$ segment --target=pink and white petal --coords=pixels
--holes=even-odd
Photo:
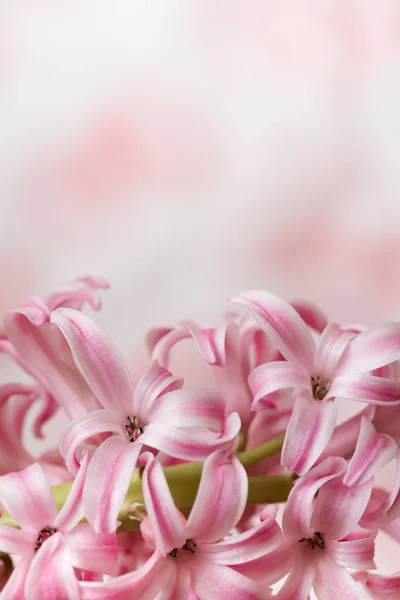
[[[387,406],[396,405],[400,404],[400,382],[371,375],[365,374],[352,374],[350,375],[343,375],[336,377],[333,381],[326,398],[335,397],[340,397],[349,399],[378,405]]]
[[[346,458],[353,453],[356,446],[360,430],[362,417],[364,417],[370,421],[372,421],[374,417],[376,409],[374,405],[368,405],[361,411],[349,419],[348,419],[336,427],[328,444],[319,459],[319,462],[330,456],[342,456]]]
[[[348,486],[358,485],[367,481],[372,478],[379,469],[396,457],[399,452],[398,446],[392,438],[385,434],[378,434],[373,424],[366,418],[362,417],[360,432],[355,451],[348,465],[347,471],[342,481]]]
[[[149,370],[140,380],[137,385],[133,398],[132,410],[134,415],[141,419],[147,420],[148,416],[152,410],[158,403],[159,398],[164,394],[181,389],[183,384],[183,379],[172,375],[168,370],[163,367],[154,359]]]
[[[391,575],[382,575],[371,573],[367,573],[364,579],[367,589],[370,593],[379,597],[380,598],[387,598],[387,600],[398,600],[400,597],[400,573],[396,573]]]
[[[356,335],[349,344],[339,366],[341,373],[353,374],[369,372],[392,363],[400,359],[400,325],[397,323],[388,323],[372,328]]]
[[[268,363],[257,367],[250,375],[248,381],[254,397],[252,407],[253,411],[258,402],[266,396],[279,390],[292,388],[301,389],[311,392],[311,382],[310,377],[307,371],[298,365],[284,361],[277,361]]]
[[[126,433],[123,426],[124,422],[119,414],[106,410],[99,410],[87,414],[70,423],[60,442],[60,452],[65,460],[67,468],[72,474],[76,474],[80,465],[80,461],[77,456],[77,451],[85,442],[91,438],[100,434],[109,433],[119,434],[121,438],[126,439]]]
[[[45,541],[40,549],[33,558],[29,572],[26,578],[25,589],[25,596],[26,600],[58,600],[78,600],[79,596],[78,584],[71,561],[71,556],[68,548],[61,533],[56,533]]]
[[[193,563],[192,570],[192,587],[199,598],[210,600],[259,600],[270,597],[270,592],[267,588],[233,570],[228,567],[201,560],[197,560]]]
[[[168,368],[171,352],[176,343],[185,339],[191,338],[192,334],[190,333],[188,325],[182,325],[167,332],[160,336],[160,332],[150,334],[150,343],[152,343],[157,336],[158,338],[157,342],[154,345],[152,351],[152,359],[158,361],[161,366]],[[164,328],[163,331],[167,331]]]
[[[320,333],[323,331],[328,324],[328,320],[326,316],[318,307],[311,303],[302,300],[300,301],[294,301],[290,302],[291,305],[296,311],[307,325],[316,331]]]
[[[201,546],[201,551],[207,558],[213,562],[230,566],[243,564],[260,558],[282,546],[284,542],[282,533],[279,526],[276,521],[274,516],[266,519],[258,525],[238,535],[231,536],[219,542],[212,544],[205,544]]]
[[[312,588],[316,572],[315,562],[298,558],[293,564],[289,574],[278,594],[275,596],[276,600],[308,600],[311,589]]]
[[[156,422],[169,426],[178,428],[205,427],[213,431],[219,432],[223,426],[225,419],[225,411],[226,405],[222,396],[217,390],[199,390],[183,389],[163,395],[154,405],[148,415],[148,419],[151,423]]]
[[[234,565],[232,567],[236,571],[247,577],[256,581],[262,581],[264,585],[273,585],[285,576],[289,572],[293,559],[292,551],[287,544],[282,544],[280,547],[260,557],[260,558]]]
[[[173,586],[176,574],[176,566],[173,561],[165,560],[159,552],[154,552],[142,567],[136,570],[117,577],[110,579],[105,582],[79,582],[80,600],[131,600],[135,598],[139,600],[154,600],[159,592],[165,588],[169,589]]]
[[[134,442],[130,443],[117,436],[112,436],[103,442],[94,453],[89,465],[83,491],[83,503],[86,518],[97,533],[111,533],[116,531],[118,514],[127,492],[132,475],[142,446]]]
[[[369,596],[353,578],[345,568],[338,565],[328,556],[318,561],[318,566],[314,582],[314,590],[319,600],[336,600],[340,598],[347,600],[368,600]]]
[[[127,415],[131,414],[134,388],[129,372],[117,348],[108,336],[103,332],[101,328],[88,317],[80,312],[72,309],[59,309],[51,314],[51,322],[58,327],[66,339],[76,363],[80,369],[91,389],[104,408]]]
[[[36,532],[44,527],[52,525],[56,517],[57,513],[56,505],[48,483],[40,466],[36,463],[18,472],[13,472],[0,477],[0,502],[19,524],[23,530]]]
[[[349,344],[350,340],[354,338],[356,334],[351,331],[343,329],[335,323],[330,323],[325,329],[322,334],[317,352],[315,364],[316,374],[325,375],[325,377],[330,379],[336,371],[344,352]]]
[[[80,523],[72,530],[65,534],[65,541],[70,551],[72,563],[74,567],[103,574],[115,576],[118,570],[118,554],[117,533],[106,533],[96,534],[90,524],[86,523]]]
[[[353,539],[346,539],[339,541],[330,540],[327,548],[330,556],[336,564],[347,568],[367,570],[377,568],[374,561],[376,532],[362,530],[358,533],[358,537]]]
[[[176,563],[175,568],[175,577],[169,586],[163,588],[155,600],[188,600],[191,581],[191,572],[189,566],[183,563]]]
[[[309,372],[313,372],[315,352],[315,344],[310,331],[295,309],[289,304],[277,297],[266,292],[257,290],[243,293],[229,299],[229,303],[244,307],[250,311],[278,349],[288,361],[299,364]]]
[[[337,477],[343,476],[347,466],[346,462],[343,458],[335,457],[330,457],[312,469],[300,479],[296,483],[290,494],[284,510],[282,524],[286,540],[297,541],[303,537],[311,537],[313,533],[311,530],[311,521],[314,499],[316,492],[325,484],[329,481]]]
[[[219,449],[226,449],[231,447],[233,441],[239,433],[241,425],[240,419],[237,413],[232,413],[226,418],[223,429],[218,436],[206,429],[200,433],[189,432],[173,427],[168,427],[159,423],[150,423],[140,437],[140,442],[144,445],[157,449],[169,455],[179,459],[191,461],[204,461],[210,454]]]
[[[150,453],[146,453],[143,458],[147,462],[142,477],[142,486],[146,509],[156,543],[156,549],[161,552],[164,556],[170,552],[175,548],[180,548],[185,544],[187,537],[185,533],[185,524],[181,514],[175,505],[162,468],[157,459]]]
[[[314,464],[325,449],[335,428],[337,412],[334,402],[320,402],[300,394],[296,400],[292,415],[289,422],[282,450],[281,464],[288,469],[302,475],[308,471]]]
[[[57,530],[61,530],[65,533],[75,527],[84,516],[83,499],[83,490],[86,479],[90,459],[89,454],[85,451],[78,474],[73,482],[71,489],[65,502],[55,519],[54,526]]]
[[[146,345],[151,355],[154,349],[154,348],[159,341],[165,336],[175,330],[173,329],[175,328],[160,326],[152,328],[147,332],[146,337]]]
[[[228,335],[231,339],[231,343],[238,345],[240,341],[238,325],[233,322],[226,322],[216,328],[203,328],[194,324],[188,328],[203,358],[209,365],[223,367],[226,362],[226,344]]]
[[[348,487],[338,478],[334,480],[327,482],[319,491],[318,497],[315,504],[314,511],[311,521],[311,531],[322,531],[326,539],[339,540],[347,536],[355,527],[361,518],[368,504],[372,489],[372,480],[367,481],[359,485]]]
[[[223,451],[217,451],[207,458],[204,463],[200,482],[196,497],[186,527],[186,537],[192,539],[198,539],[204,542],[214,542],[222,538],[235,527],[242,515],[246,505],[248,490],[248,481],[245,469],[234,455],[229,455]]]
[[[32,560],[32,555],[28,555],[22,557],[18,562],[6,584],[0,593],[0,600],[22,600],[25,598],[24,593],[26,578],[30,568]]]
[[[61,307],[66,307],[81,310],[86,302],[94,310],[98,311],[101,307],[101,298],[97,291],[99,289],[108,289],[109,285],[107,281],[101,278],[96,278],[90,277],[83,277],[59,286],[46,300],[46,304],[51,312]]]
[[[0,552],[3,552],[11,554],[18,554],[23,555],[32,553],[37,537],[37,533],[32,532],[30,534],[24,531],[3,525],[0,525]]]

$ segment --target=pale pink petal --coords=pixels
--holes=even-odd
[[[157,600],[188,600],[188,596],[191,583],[191,572],[188,564],[181,563],[176,563],[175,576],[172,584],[167,587],[163,587],[160,594],[157,596]]]
[[[231,338],[231,344],[239,344],[239,332],[238,325],[233,322],[226,322],[216,328],[202,328],[194,324],[188,328],[202,356],[207,363],[213,366],[224,366],[226,362],[226,345],[227,337]]]
[[[348,346],[339,366],[341,373],[355,374],[358,373],[369,372],[394,362],[400,359],[400,325],[397,323],[388,323],[365,331],[355,336]]]
[[[157,549],[165,556],[175,548],[180,548],[184,545],[187,538],[185,532],[185,525],[180,512],[175,505],[161,466],[151,453],[146,453],[144,457],[146,461],[146,466],[143,473],[142,480],[143,495],[148,516],[151,523]]]
[[[397,445],[391,437],[385,434],[378,434],[373,424],[366,418],[362,417],[360,432],[356,448],[354,454],[349,463],[347,472],[343,479],[344,483],[349,486],[360,484],[372,478],[379,469],[396,457],[399,451]]]
[[[219,432],[223,426],[225,419],[225,411],[226,405],[220,393],[215,390],[198,390],[184,389],[163,395],[154,405],[148,416],[148,420],[153,423],[157,422],[165,425],[179,428],[194,427],[205,427],[213,431]]]
[[[159,341],[166,335],[174,331],[174,328],[161,326],[159,327],[155,327],[149,330],[146,335],[146,344],[151,354],[153,352],[154,348]]]
[[[158,361],[161,366],[168,368],[170,357],[170,353],[175,345],[177,343],[182,340],[193,337],[192,336],[187,325],[181,325],[181,326],[168,332],[163,328],[164,336],[159,333],[154,333],[150,335],[150,343],[154,342],[154,340],[158,335],[158,340],[154,345],[152,351],[152,359]]]
[[[382,575],[371,573],[367,574],[365,582],[368,590],[373,594],[375,594],[379,597],[386,598],[389,600],[397,600],[400,596],[400,573],[396,573],[391,575]]]
[[[96,289],[105,289],[109,288],[109,284],[104,279],[91,277],[83,277],[61,285],[46,299],[46,304],[51,312],[61,307],[66,307],[81,310],[84,304],[87,304],[97,311],[101,308],[101,298]]]
[[[249,291],[229,299],[229,303],[247,307],[286,359],[304,367],[308,372],[312,372],[314,366],[315,344],[309,329],[294,308],[284,301],[273,295],[263,291]]]
[[[345,600],[368,600],[368,595],[355,581],[348,571],[344,568],[335,564],[329,556],[325,556],[322,560],[318,562],[318,566],[314,582],[314,590],[318,600],[338,600],[338,598]]]
[[[324,313],[316,306],[313,304],[302,300],[300,301],[294,301],[290,302],[291,305],[296,311],[307,325],[316,331],[320,333],[323,331],[328,324],[328,320]]]
[[[174,582],[176,574],[176,566],[173,561],[166,560],[156,551],[146,562],[141,568],[105,582],[79,582],[80,600],[155,600],[159,591],[165,588],[170,589]]]
[[[311,380],[309,374],[301,367],[285,361],[269,362],[258,367],[249,375],[249,384],[254,397],[254,401],[252,406],[253,410],[259,401],[269,394],[282,389],[295,388],[307,390],[311,393]]]
[[[228,455],[223,451],[218,451],[211,455],[204,463],[199,488],[186,527],[186,534],[188,538],[193,538],[208,542],[214,542],[220,539],[230,531],[236,525],[243,513],[246,503],[248,491],[248,483],[246,471],[237,458],[232,455]]]
[[[120,435],[123,439],[127,439],[124,427],[124,420],[121,420],[121,416],[111,411],[103,410],[98,410],[85,415],[70,423],[60,442],[60,452],[65,460],[67,468],[72,474],[76,473],[80,465],[80,461],[77,456],[77,451],[84,442],[99,434],[108,433],[115,433]]]
[[[312,588],[316,572],[315,564],[313,561],[301,560],[299,557],[293,564],[290,572],[284,584],[276,596],[275,595],[276,600],[308,600],[311,589]]]
[[[61,533],[55,533],[43,543],[42,547],[36,553],[33,559],[26,579],[25,588],[25,596],[26,600],[64,600],[76,600],[79,598],[78,583],[71,562],[71,556]]]
[[[0,600],[24,600],[24,591],[26,578],[30,568],[32,560],[32,554],[27,556],[23,556],[18,562],[5,586],[0,593]]]
[[[352,569],[375,569],[376,567],[374,560],[375,548],[375,542],[376,532],[372,532],[361,529],[357,536],[352,539],[347,539],[339,541],[335,541],[331,540],[327,546],[327,551],[336,564]]]
[[[169,426],[165,426],[158,423],[150,423],[140,437],[140,442],[144,445],[160,450],[173,457],[190,461],[204,461],[214,450],[229,448],[240,431],[241,424],[240,419],[237,413],[232,413],[225,421],[224,427],[219,436],[206,430],[200,434],[191,433]]]
[[[356,446],[359,435],[361,423],[361,418],[364,417],[371,421],[373,420],[376,408],[372,405],[368,405],[361,411],[349,419],[348,419],[336,427],[328,444],[318,460],[321,461],[330,456],[342,456],[346,458],[351,454],[352,454]]]
[[[68,496],[53,523],[55,528],[64,532],[71,530],[84,517],[83,500],[83,489],[86,479],[90,459],[88,453],[85,453],[82,459],[81,465],[70,490]]]
[[[72,564],[76,567],[82,569],[116,576],[118,568],[118,554],[117,533],[108,533],[96,534],[90,524],[86,523],[80,523],[72,530],[65,534],[65,541],[70,551]]]
[[[45,387],[47,391],[55,396],[60,404],[71,418],[77,418],[89,410],[94,410],[100,407],[99,402],[95,399],[86,382],[73,361],[71,352],[61,332],[47,320],[41,325],[37,324],[31,320],[31,314],[21,309],[8,314],[4,320],[8,337],[18,354],[17,361],[27,373],[31,375]],[[3,350],[5,350],[3,341]]]
[[[20,530],[4,525],[0,525],[0,551],[11,554],[31,554],[36,541],[37,534],[33,532],[30,534],[25,531]]]
[[[19,524],[24,530],[37,532],[42,528],[53,524],[57,514],[55,502],[48,483],[41,468],[38,464],[33,464],[26,468],[22,471],[10,473],[0,477],[0,502]]]
[[[117,436],[112,436],[103,442],[94,453],[89,465],[83,492],[83,503],[86,517],[96,531],[100,533],[111,533],[116,530],[118,514],[127,492],[132,474],[135,468],[138,456],[141,450],[141,445],[134,442],[131,443]]]
[[[132,410],[132,414],[140,419],[146,419],[153,409],[158,403],[158,399],[163,395],[182,388],[183,383],[183,379],[174,376],[166,369],[159,364],[158,361],[154,360],[148,372],[142,377],[137,386],[133,397]]]
[[[344,474],[347,465],[345,459],[332,457],[327,459],[315,467],[300,479],[296,483],[290,494],[283,513],[283,529],[286,539],[296,541],[304,537],[309,538],[313,533],[310,525],[315,494],[322,486],[332,479]]]
[[[339,325],[332,323],[325,328],[322,334],[317,352],[315,363],[315,373],[322,376],[329,377],[333,376],[350,341],[356,334],[351,331],[342,329]]]
[[[290,470],[302,475],[310,469],[325,449],[334,430],[336,422],[336,408],[334,402],[320,402],[302,395],[296,398],[294,409],[288,425],[282,451],[281,464]]]
[[[353,374],[349,375],[342,375],[335,378],[328,392],[326,398],[335,397],[340,397],[363,402],[379,405],[396,405],[400,404],[400,382],[371,375],[365,374]]]
[[[94,394],[105,408],[129,415],[132,409],[132,402],[134,387],[127,368],[117,348],[108,336],[103,332],[99,326],[88,317],[80,312],[72,309],[59,309],[51,314],[51,322],[61,330],[70,348],[74,358]]]
[[[217,565],[207,561],[197,560],[193,562],[192,571],[192,587],[199,598],[210,600],[259,600],[270,597],[269,590],[264,587],[263,592],[262,587],[251,579],[247,578],[226,566]]]
[[[356,486],[348,487],[341,482],[340,477],[323,485],[319,492],[315,505],[314,512],[311,521],[311,531],[321,531],[327,539],[339,540],[345,537],[352,531],[359,521],[365,510],[371,494],[372,486],[372,480]]]
[[[266,585],[272,585],[281,579],[289,572],[293,559],[292,550],[287,544],[283,544],[279,547],[257,559],[233,565],[234,570],[256,581],[261,581]]]
[[[282,533],[279,526],[276,521],[274,516],[265,520],[260,524],[238,535],[231,536],[219,542],[211,544],[205,544],[201,546],[201,550],[207,558],[207,559],[219,564],[231,565],[238,565],[255,560],[269,553],[283,545],[284,542]],[[198,525],[200,530],[201,524]]]

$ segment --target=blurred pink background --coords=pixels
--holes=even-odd
[[[292,0],[274,1],[151,0],[15,1],[0,6],[0,307],[3,313],[34,294],[48,292],[57,284],[86,273],[104,276],[113,284],[97,319],[119,344],[135,375],[140,373],[145,357],[143,339],[148,327],[188,318],[217,323],[228,295],[249,288],[265,288],[288,299],[305,298],[318,303],[334,321],[371,324],[400,317],[400,278],[397,271],[400,252],[400,6],[398,0]],[[397,567],[388,560],[384,572]]]

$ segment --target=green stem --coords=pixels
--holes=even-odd
[[[187,516],[192,508],[200,481],[203,465],[202,463],[187,463],[164,468],[164,473],[172,495],[178,508]],[[293,475],[280,475],[278,476],[252,476],[248,478],[249,488],[247,504],[251,505],[282,502],[286,500],[293,484]],[[140,522],[136,519],[132,519],[132,512],[131,507],[135,504],[144,505],[141,476],[136,471],[130,483],[126,497],[120,511],[118,518],[122,523],[117,531],[133,531],[139,528]],[[283,442],[283,436],[247,452],[236,452],[237,457],[246,469],[254,465],[264,458],[271,456],[280,452]],[[64,483],[52,488],[53,494],[58,511],[63,506],[71,488],[71,483]],[[8,512],[4,511],[0,520],[1,524],[13,527],[19,527]]]

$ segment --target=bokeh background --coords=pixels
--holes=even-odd
[[[349,323],[371,323],[400,318],[400,201],[400,3],[396,0],[271,0],[255,1],[217,0],[4,0],[0,5],[0,300],[1,313],[26,301],[33,293],[46,293],[59,283],[87,273],[105,276],[113,284],[97,319],[119,344],[135,376],[141,372],[145,358],[143,339],[148,327],[188,318],[216,323],[230,294],[250,288],[265,288],[288,299],[305,298],[316,302],[334,320]],[[381,570],[396,569],[389,556]]]

